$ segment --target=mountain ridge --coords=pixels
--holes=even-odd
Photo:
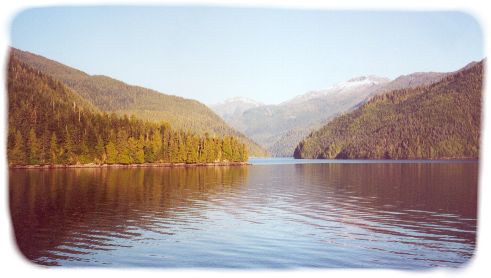
[[[19,61],[13,56],[9,59],[7,83],[8,93],[8,122],[7,151],[9,166],[16,167],[26,165],[34,167],[52,165],[63,167],[67,165],[100,164],[182,163],[193,164],[202,163],[243,162],[247,160],[248,153],[244,144],[238,142],[237,138],[229,136],[219,138],[204,136],[172,129],[169,123],[154,123],[130,117],[104,113],[94,108],[80,96],[61,82]]]
[[[313,90],[297,96],[276,105],[264,105],[245,109],[240,113],[230,114],[226,116],[215,110],[228,123],[268,149],[273,156],[292,156],[297,143],[311,132],[343,113],[347,113],[361,106],[375,96],[397,89],[412,88],[431,84],[440,80],[450,73],[428,72],[416,72],[410,74],[402,75],[392,80],[388,78],[375,75],[365,75],[353,77],[343,82],[339,82],[321,90]]]
[[[242,141],[248,145],[250,155],[266,155],[265,150],[241,133],[232,128],[209,108],[198,101],[177,96],[164,94],[157,91],[139,86],[130,85],[116,79],[103,75],[92,75],[39,55],[11,47],[10,54],[34,69],[44,73],[63,83],[69,88],[75,91],[101,111],[123,115],[133,115],[141,119],[157,122],[164,121],[172,124],[174,128],[199,134],[207,134],[219,136],[229,135],[238,137]]]
[[[339,116],[311,134],[299,143],[294,152],[294,158],[387,159],[431,159],[454,158],[478,158],[479,154],[480,122],[480,116],[482,85],[483,61],[471,63],[460,70],[447,74],[437,82],[413,88],[395,90],[375,96],[369,101],[353,111]]]

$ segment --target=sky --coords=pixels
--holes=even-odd
[[[133,85],[138,85],[169,94],[195,99],[210,105],[237,96],[250,98],[268,104],[277,104],[309,91],[322,89],[360,75],[377,75],[392,78],[413,72],[432,71],[448,72],[456,70],[473,61],[485,58],[481,26],[472,15],[456,11],[423,12],[393,11],[346,11],[298,9],[191,6],[119,7],[95,6],[91,7],[48,7],[23,10],[13,18],[11,24],[11,46],[47,57],[90,74],[106,75]]]

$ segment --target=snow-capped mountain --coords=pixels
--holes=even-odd
[[[379,85],[389,83],[390,79],[382,77],[371,75],[369,76],[364,76],[356,77],[346,81],[335,84],[323,90],[311,91],[302,95],[300,95],[292,99],[282,103],[281,105],[288,105],[292,104],[306,101],[317,98],[324,97],[346,97],[352,94],[358,94],[359,96],[361,90],[374,89],[378,88]]]
[[[243,97],[235,97],[227,99],[226,100],[218,104],[241,104],[258,106],[263,105],[262,103],[252,99]]]
[[[335,84],[324,89],[311,91],[293,98],[277,105],[265,105],[246,98],[234,98],[210,107],[229,124],[269,150],[273,156],[291,156],[297,143],[313,130],[321,126],[338,115],[353,110],[374,96],[392,90],[427,85],[437,81],[444,77],[444,73],[415,73],[399,77],[392,81],[388,78],[372,75],[355,77],[346,81]]]
[[[226,121],[227,121],[234,117],[240,117],[245,110],[265,105],[250,98],[238,97],[234,97],[224,100],[225,101],[210,106],[211,109],[220,116]]]

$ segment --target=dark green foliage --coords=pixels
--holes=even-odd
[[[59,152],[58,141],[55,133],[52,133],[51,139],[50,139],[49,158],[49,163],[53,164],[57,164],[58,162]]]
[[[32,127],[29,131],[28,139],[27,144],[28,154],[28,158],[27,160],[28,164],[39,164],[41,161],[41,147],[35,132],[33,128]]]
[[[109,141],[106,146],[106,158],[105,162],[109,164],[112,164],[117,163],[117,158],[118,154],[114,143],[111,141]]]
[[[356,158],[377,159],[409,159],[426,158],[430,159],[447,158],[479,158],[479,148],[483,62],[472,64],[432,85],[403,90],[398,90],[375,97],[370,101],[354,111],[336,118],[319,130],[311,134],[298,145],[294,154],[295,158],[330,158],[352,159]]]
[[[94,150],[95,151],[94,155],[95,157],[95,161],[105,161],[107,156],[106,155],[104,141],[101,137],[102,136],[97,136],[97,143]]]
[[[191,133],[171,129],[170,125],[164,122],[158,123],[142,121],[136,118],[100,112],[62,84],[20,62],[13,55],[9,61],[8,74],[8,93],[9,115],[8,157],[10,165],[41,164],[84,164],[89,163],[126,164],[150,162],[177,162],[188,163],[221,161],[221,148],[224,140],[218,137],[200,136]],[[230,152],[239,151],[246,147],[234,137],[226,136],[226,140],[233,142]],[[247,161],[247,156],[226,159],[230,161]],[[219,152],[203,151],[206,143],[209,149],[218,148]]]
[[[91,107],[91,109],[109,113],[115,113],[121,116],[126,115],[132,115],[144,120],[161,123],[162,121],[172,123],[174,128],[200,135],[208,133],[219,138],[226,135],[237,137],[241,142],[246,144],[250,152],[259,156],[263,156],[267,154],[261,147],[230,127],[217,115],[206,106],[200,102],[176,96],[163,94],[156,91],[136,86],[132,86],[106,76],[92,76],[83,72],[37,55],[16,49],[11,47],[11,57],[59,81],[58,86],[64,85],[80,95],[76,97],[76,105],[73,110],[79,115]]]
[[[15,134],[15,142],[14,140],[13,146],[8,152],[8,160],[12,163],[21,165],[26,163],[27,160],[25,151],[26,149],[25,145],[24,140],[19,130],[17,130]]]
[[[231,160],[232,158],[232,151],[231,142],[229,137],[225,137],[222,146],[223,154],[223,158],[226,160]]]

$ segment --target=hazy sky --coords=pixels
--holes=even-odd
[[[470,15],[458,12],[346,12],[322,10],[305,10],[162,6],[145,8],[127,7],[98,7],[42,8],[23,11],[12,20],[10,45],[53,59],[91,74],[102,74],[133,84],[155,89],[162,92],[199,100],[206,103],[215,103],[234,96],[249,97],[265,103],[278,103],[311,90],[321,89],[359,75],[375,74],[392,78],[417,71],[453,71],[472,61],[484,58],[482,31],[477,21]]]

